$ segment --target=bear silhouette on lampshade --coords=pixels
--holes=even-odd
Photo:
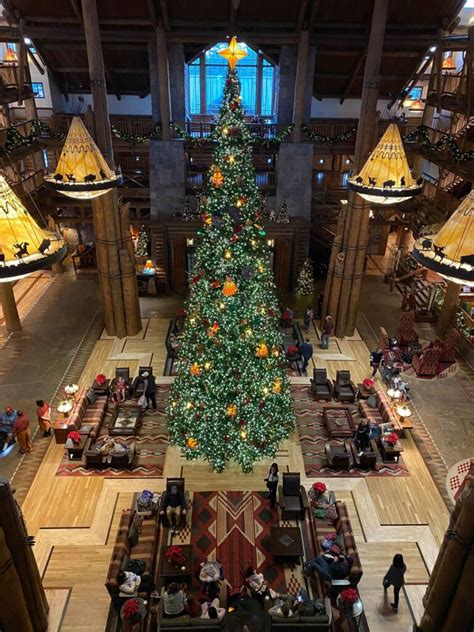
[[[16,280],[38,270],[43,269],[62,259],[66,254],[66,247],[63,240],[58,234],[41,228],[29,213],[2,175],[0,175],[0,282],[6,282]]]
[[[399,130],[397,124],[391,123],[361,170],[359,174],[349,179],[349,188],[355,191],[366,200],[375,204],[389,205],[401,202],[421,192],[423,182],[421,178],[415,182],[411,174]]]
[[[472,190],[461,203],[435,236],[425,236],[416,241],[412,255],[420,264],[450,280],[460,284],[474,283],[474,190]]]
[[[119,170],[114,172],[108,165],[88,131],[79,117],[74,117],[72,121],[54,174],[47,174],[44,179],[46,187],[57,191],[69,197],[80,199],[91,199],[102,195],[121,184],[123,179]]]

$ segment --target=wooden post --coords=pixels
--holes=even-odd
[[[295,85],[293,112],[293,120],[294,128],[292,134],[292,138],[293,142],[301,142],[301,129],[303,118],[303,112],[305,96],[307,74],[307,70],[309,47],[309,32],[307,29],[301,31],[298,49],[297,65]]]
[[[398,247],[399,245],[400,253],[399,265],[405,262],[409,253],[410,247],[412,243],[413,238],[412,231],[407,227],[402,225],[400,228],[400,237]]]
[[[170,101],[168,55],[165,31],[162,25],[158,23],[156,30],[157,52],[158,64],[159,87],[161,120],[162,128],[162,140],[167,141],[171,140],[170,120]]]
[[[26,632],[33,632],[33,628],[31,622],[18,573],[13,563],[10,552],[7,545],[5,535],[3,530],[0,526],[0,621],[2,628],[5,632],[16,632],[19,630]]]
[[[453,325],[455,314],[459,303],[460,285],[453,281],[449,281],[446,289],[445,296],[437,324],[437,329],[443,336]]]
[[[337,314],[333,312],[336,322],[336,336],[353,335],[358,308],[361,282],[363,277],[369,228],[369,205],[352,190],[349,194],[339,258],[343,267],[340,283],[334,283],[329,274],[326,284],[328,296],[328,305],[337,305]],[[375,0],[365,67],[361,107],[355,147],[354,167],[357,172],[362,167],[375,143],[375,134],[377,130],[377,106],[380,64],[382,53],[389,0]]]
[[[26,120],[38,120],[38,115],[35,98],[34,96],[31,98],[25,99],[24,103]],[[37,151],[32,155],[35,171],[45,170],[45,164],[42,151]],[[30,69],[27,56],[25,56],[25,76],[27,84],[31,86],[32,85]]]
[[[0,285],[0,298],[2,306],[6,329],[10,333],[21,331],[22,327],[18,312],[14,295],[12,282],[2,282]]]
[[[27,607],[34,632],[45,632],[48,628],[48,619],[47,615],[49,608],[36,561],[31,547],[26,543],[27,532],[21,512],[13,496],[9,483],[6,478],[0,477],[0,526],[5,536],[6,543],[10,552],[16,571],[21,579],[21,584]]]
[[[421,632],[447,632],[472,629],[472,600],[468,598],[463,604],[461,598],[468,590],[468,597],[472,595],[472,542],[474,534],[474,476],[471,468],[465,488],[457,502],[448,530],[447,530],[436,561],[424,601],[425,611],[417,629]],[[451,620],[456,622],[455,627],[450,627]],[[453,612],[456,607],[459,612]]]

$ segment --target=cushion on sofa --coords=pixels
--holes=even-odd
[[[191,627],[214,627],[218,630],[220,626],[220,622],[216,619],[210,620],[212,619],[204,619],[199,617],[197,618],[191,618]]]
[[[321,624],[322,623],[329,623],[329,616],[326,614],[314,614],[316,615],[308,616],[301,616],[299,620],[302,623],[312,623],[316,624],[317,623]]]
[[[270,614],[273,621],[279,621],[277,622],[286,621],[294,623],[297,623],[301,621],[302,617],[297,612],[291,617],[285,617],[281,615],[274,613]]]
[[[186,627],[191,625],[192,618],[187,615],[182,616],[174,618],[167,618],[163,617],[160,621],[161,628],[172,627]]]

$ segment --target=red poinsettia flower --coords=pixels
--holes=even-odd
[[[327,487],[325,483],[320,481],[313,483],[312,487],[316,492],[320,493],[324,493],[327,489]]]
[[[178,318],[182,318],[185,317],[186,313],[186,310],[183,308],[179,308],[176,313],[176,314]]]
[[[80,443],[81,437],[80,433],[77,431],[72,431],[68,433],[67,438],[72,440],[73,443],[78,444]]]
[[[348,589],[341,591],[340,596],[341,601],[345,604],[351,605],[355,603],[359,600],[359,595],[356,589],[349,588]]]
[[[385,441],[388,445],[393,446],[398,442],[398,435],[394,432],[391,433],[385,437]]]
[[[137,599],[130,599],[125,602],[122,611],[123,620],[128,621],[136,615],[139,611],[139,605]]]
[[[102,385],[105,384],[106,380],[106,375],[101,373],[99,374],[97,374],[95,380],[98,385]]]

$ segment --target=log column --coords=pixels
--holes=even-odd
[[[448,281],[444,301],[441,310],[437,325],[437,328],[440,334],[445,334],[453,326],[455,314],[459,303],[460,285],[452,281]]]
[[[18,312],[14,295],[12,282],[0,283],[0,296],[5,322],[6,330],[10,333],[21,331],[22,327]]]
[[[168,54],[165,31],[162,25],[158,24],[156,28],[157,56],[159,85],[159,93],[160,109],[162,128],[162,140],[167,141],[171,140],[170,121],[170,99],[169,76]]]
[[[307,29],[301,31],[298,49],[297,64],[294,96],[293,121],[294,126],[292,137],[293,142],[301,142],[301,129],[303,118],[307,77],[307,73],[309,46],[309,32]]]
[[[330,313],[336,322],[336,336],[341,337],[353,335],[359,303],[361,282],[363,278],[369,228],[369,206],[363,199],[350,190],[344,224],[341,230],[342,234],[341,244],[337,238],[332,247],[339,250],[332,259],[337,257],[342,269],[339,277],[331,278],[337,268],[329,271],[325,289],[326,305],[337,305],[337,312]],[[379,89],[379,73],[382,54],[389,0],[375,0],[364,75],[364,80],[354,159],[354,167],[356,172],[361,169],[375,143],[375,137],[378,125],[377,104]]]
[[[105,327],[109,335],[115,335],[120,338],[137,334],[141,327],[134,255],[127,243],[126,236],[129,226],[123,226],[118,205],[117,191],[113,191],[92,200],[93,216],[98,268],[103,302]],[[96,139],[99,147],[111,168],[115,169],[112,140],[109,118],[104,64],[101,43],[96,0],[82,0],[83,17],[95,122]]]

